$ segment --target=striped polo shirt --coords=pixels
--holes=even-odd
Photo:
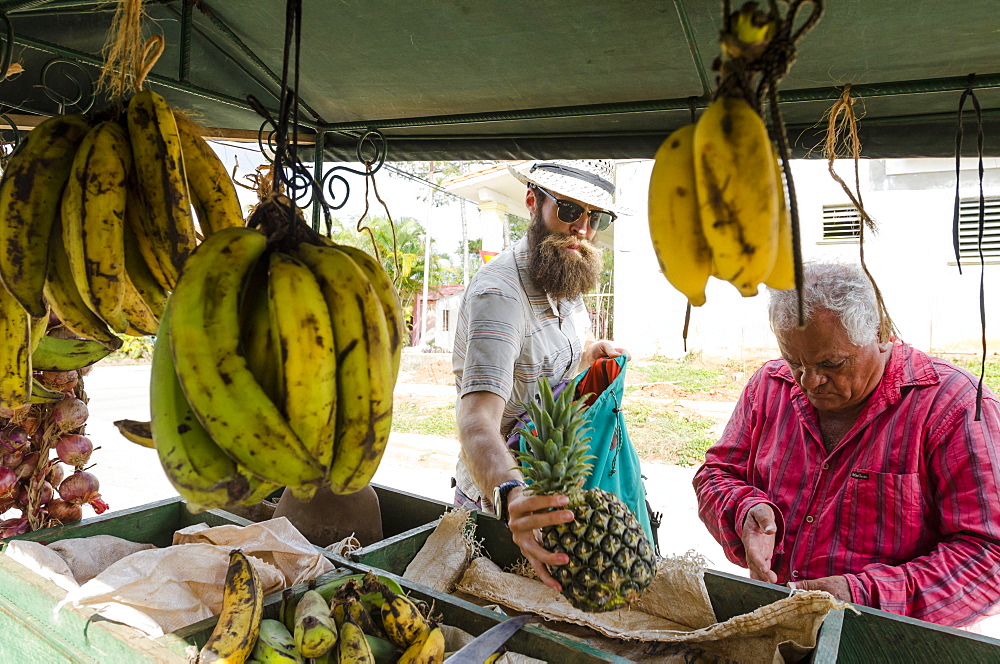
[[[461,398],[470,392],[489,391],[507,400],[501,424],[501,434],[507,436],[524,409],[521,404],[534,398],[537,393],[536,382],[543,377],[553,385],[576,376],[586,336],[592,324],[581,296],[568,300],[554,301],[529,278],[527,271],[528,242],[525,236],[480,269],[465,292],[458,319],[453,352],[453,363],[457,392],[456,412],[460,412]],[[464,459],[460,456],[456,473],[457,487],[473,501],[483,497],[466,468]],[[488,506],[491,487],[483,487],[487,495],[483,506]]]

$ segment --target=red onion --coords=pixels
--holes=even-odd
[[[25,431],[29,436],[34,435],[40,425],[41,419],[35,416],[29,416],[22,420],[21,425]]]
[[[9,419],[13,418],[15,414],[15,410],[6,407],[0,406],[0,418]]]
[[[80,521],[83,515],[83,511],[81,506],[71,504],[59,499],[55,499],[46,504],[46,510],[49,517],[64,524]]]
[[[0,464],[4,467],[13,469],[18,467],[23,461],[26,455],[26,450],[22,449],[5,453],[5,454],[0,455]]]
[[[61,391],[65,391],[73,389],[77,384],[79,380],[79,373],[75,370],[69,371],[43,371],[41,377],[40,382],[45,386],[51,389]]]
[[[34,451],[27,455],[21,463],[15,469],[18,479],[28,479],[34,475],[38,464],[40,455],[38,451]]]
[[[30,531],[30,525],[26,517],[19,517],[0,521],[0,539],[22,535]]]
[[[99,482],[93,474],[83,471],[77,471],[63,480],[59,487],[60,498],[69,503],[76,505],[90,504],[98,515],[109,508],[101,498],[99,491]]]
[[[30,443],[28,432],[22,427],[16,425],[8,429],[0,431],[0,451],[8,452],[26,449]]]
[[[93,445],[89,438],[83,435],[77,434],[62,435],[56,445],[56,451],[59,458],[65,464],[79,468],[88,462],[93,451]]]
[[[63,400],[54,406],[52,413],[52,419],[62,431],[71,431],[79,428],[86,423],[89,413],[86,403],[79,399],[72,397]]]
[[[62,464],[54,463],[50,465],[48,472],[48,481],[54,486],[58,486],[62,481],[65,475]]]
[[[0,515],[4,514],[4,513],[13,508],[15,504],[13,498],[9,497],[5,498],[0,498]]]
[[[0,498],[13,498],[18,487],[18,479],[16,473],[8,467],[0,467]]]

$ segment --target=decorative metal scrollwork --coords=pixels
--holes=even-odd
[[[0,125],[0,170],[5,169],[9,158],[15,148],[19,143],[21,139],[21,132],[11,118],[4,114],[0,114],[3,125]]]
[[[327,171],[320,169],[321,174],[318,182],[312,172],[300,161],[283,164],[281,172],[275,174],[297,206],[304,209],[313,204],[319,191],[321,205],[328,211],[339,210],[345,206],[350,196],[351,186],[344,173],[371,178],[384,164],[387,152],[386,140],[383,134],[376,130],[368,130],[358,138],[355,151],[358,162],[364,166],[364,171],[346,166],[336,166]],[[277,131],[270,120],[265,120],[258,131],[258,147],[267,162],[273,164],[277,147]]]
[[[63,58],[55,58],[50,60],[43,66],[40,76],[41,89],[47,97],[58,105],[58,110],[56,114],[61,115],[71,109],[79,113],[85,113],[93,107],[96,98],[94,80],[91,72],[78,62]],[[62,93],[51,78],[60,74],[75,87],[75,91],[69,94]],[[85,81],[85,86],[73,73],[73,69],[77,70]]]

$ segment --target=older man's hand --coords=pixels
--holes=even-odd
[[[606,340],[600,340],[592,343],[587,347],[582,356],[582,365],[589,367],[598,359],[605,357],[613,358],[623,354],[628,358],[630,354],[623,348],[619,348],[614,346],[613,342]]]
[[[797,589],[808,590],[818,590],[825,591],[829,593],[839,600],[847,602],[853,602],[853,598],[850,590],[850,587],[845,577],[839,575],[807,580],[789,582],[789,587]]]
[[[748,511],[743,525],[742,540],[746,554],[746,558],[751,578],[762,581],[773,583],[777,583],[777,575],[771,569],[775,538],[777,531],[773,509],[767,503],[759,503]]]

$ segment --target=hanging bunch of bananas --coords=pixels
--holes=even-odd
[[[785,193],[782,166],[761,115],[748,75],[758,58],[769,57],[772,41],[781,31],[782,22],[775,16],[758,10],[756,2],[747,2],[739,11],[729,16],[722,34],[723,56],[719,62],[721,82],[716,98],[695,124],[684,126],[667,137],[655,155],[649,186],[648,211],[650,235],[661,270],[671,284],[687,297],[691,306],[700,306],[706,302],[705,289],[710,275],[732,283],[744,297],[756,296],[760,283],[779,290],[795,288],[795,266],[791,216]]]
[[[399,300],[390,278],[375,259],[357,248],[335,245],[309,228],[292,200],[276,192],[260,203],[244,228],[223,228],[205,239],[187,261],[163,315],[153,357],[150,394],[152,438],[168,478],[194,509],[256,503],[280,486],[288,486],[299,499],[307,501],[320,486],[328,486],[337,494],[355,493],[368,484],[378,466],[390,433],[393,391],[402,349],[403,325]]]
[[[0,406],[14,409],[28,402],[31,372],[29,341],[31,323],[53,314],[76,335],[116,350],[122,343],[119,333],[138,336],[156,334],[169,292],[175,287],[181,267],[195,246],[199,227],[202,236],[243,223],[235,188],[223,164],[201,136],[196,125],[149,90],[132,96],[123,112],[108,110],[91,117],[75,114],[47,118],[27,135],[11,156],[0,183],[0,341]],[[191,212],[192,202],[198,214],[197,226]]]

